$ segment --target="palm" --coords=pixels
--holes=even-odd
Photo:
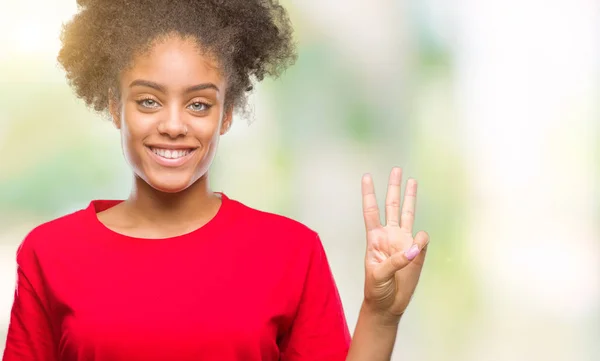
[[[363,206],[365,222],[367,233],[367,250],[365,260],[365,301],[374,307],[377,312],[394,317],[399,317],[406,309],[414,292],[419,279],[425,256],[428,237],[427,232],[420,232],[413,238],[412,229],[414,220],[416,197],[416,183],[412,178],[408,181],[403,204],[401,209],[400,191],[402,176],[402,169],[394,168],[390,176],[386,201],[386,222],[385,226],[381,224],[372,180],[369,175],[363,178]],[[419,253],[414,258],[408,257],[406,253],[413,245],[418,245]]]

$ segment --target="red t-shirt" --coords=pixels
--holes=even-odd
[[[304,225],[284,217],[255,210],[222,195],[223,202],[216,216],[203,227],[185,235],[164,239],[144,239],[125,236],[112,231],[99,222],[96,213],[115,205],[120,201],[92,201],[89,207],[39,226],[27,235],[17,252],[18,278],[3,361],[46,361],[165,360],[190,361],[285,360],[328,361],[345,360],[351,340],[338,292],[319,236]]]

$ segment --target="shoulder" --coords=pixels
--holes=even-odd
[[[243,232],[246,239],[249,237],[260,241],[259,244],[268,244],[280,250],[284,248],[294,251],[311,251],[317,249],[321,246],[321,242],[318,233],[310,227],[299,221],[283,215],[257,209],[246,205],[237,201],[233,201],[235,204],[235,213],[234,220],[230,226],[236,232]]]
[[[24,237],[17,250],[17,259],[19,263],[28,259],[35,258],[41,254],[56,252],[66,247],[70,239],[74,239],[85,227],[84,222],[85,218],[84,214],[85,210],[82,209],[53,219],[43,223],[35,227]]]
[[[317,232],[301,222],[287,216],[254,208],[237,201],[232,201],[237,204],[235,208],[236,218],[236,222],[242,222],[248,227],[271,233],[276,233],[288,235],[288,236],[295,235],[303,237],[314,237],[318,236]]]

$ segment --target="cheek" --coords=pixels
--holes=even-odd
[[[130,164],[134,165],[140,161],[138,152],[139,153],[145,150],[142,147],[142,140],[152,133],[153,125],[153,120],[146,115],[140,113],[135,111],[127,111],[123,114],[125,115],[121,120],[121,139],[123,152]]]
[[[191,129],[196,136],[202,141],[204,146],[209,146],[209,143],[213,142],[219,138],[219,124],[218,119],[205,119],[203,122],[202,120],[198,121],[189,123],[187,124],[192,124]]]
[[[153,116],[140,113],[134,109],[129,108],[125,110],[124,116],[121,123],[122,127],[123,138],[129,140],[133,141],[138,140],[150,134],[155,127],[154,124]]]

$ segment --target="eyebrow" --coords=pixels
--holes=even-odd
[[[140,79],[138,79],[131,82],[129,86],[131,88],[135,86],[142,86],[152,88],[161,92],[167,93],[166,88],[162,85],[151,81]],[[191,92],[198,91],[206,89],[213,89],[219,92],[219,88],[215,84],[211,83],[203,83],[197,85],[191,86],[185,89],[185,93],[189,93]]]

